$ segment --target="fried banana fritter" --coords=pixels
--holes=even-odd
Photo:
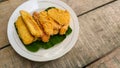
[[[64,25],[69,24],[70,19],[70,15],[68,11],[67,10],[63,10],[55,8],[50,9],[48,11],[48,15],[56,21],[61,25]]]
[[[53,29],[56,30],[60,29],[61,27],[61,25],[58,25],[60,24],[55,21],[48,15],[50,23],[53,25]]]
[[[43,29],[43,28],[39,20],[39,13],[38,12],[34,12],[33,15],[34,20],[35,20],[41,29]]]
[[[42,41],[44,42],[48,42],[50,38],[50,35],[48,35],[44,33],[44,34],[41,38]]]
[[[59,34],[62,35],[64,35],[66,32],[68,28],[70,20],[70,15],[68,11],[55,8],[51,8],[53,9],[48,10],[48,15],[60,24],[61,26]]]
[[[16,28],[17,28],[19,37],[20,37],[24,44],[28,45],[29,44],[33,42],[34,41],[34,37],[32,36],[27,28],[24,23],[21,16],[19,16],[15,24]]]
[[[43,36],[41,36],[41,40],[44,42],[48,42],[50,38],[50,35],[47,35],[44,31],[43,27],[40,22],[39,19],[39,13],[35,12],[33,13],[33,17],[38,24],[40,28],[41,28],[43,32]]]
[[[42,26],[43,26],[44,32],[48,35],[53,35],[53,29],[54,29],[52,24],[51,23],[50,18],[47,13],[46,11],[43,11],[39,13],[39,20]]]
[[[59,33],[59,29],[54,29],[53,32],[54,36],[55,35]]]
[[[68,25],[69,27],[68,23],[67,25],[62,26],[59,33],[60,35],[64,35],[68,29]]]
[[[41,30],[35,21],[29,13],[23,10],[21,10],[20,13],[27,27],[32,35],[36,37],[41,37],[43,34],[42,30]]]

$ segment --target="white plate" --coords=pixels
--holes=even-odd
[[[16,52],[22,56],[30,60],[35,61],[41,62],[44,61],[48,61],[56,59],[62,56],[67,53],[67,52],[71,50],[71,49],[74,45],[77,40],[79,33],[79,25],[78,20],[75,13],[74,12],[68,5],[59,0],[30,0],[26,2],[21,5],[14,11],[9,20],[8,25],[7,34],[8,32],[8,38],[10,43]],[[35,52],[31,52],[27,50],[20,40],[16,32],[15,28],[14,23],[17,19],[17,18],[20,14],[19,13],[20,10],[25,10],[31,13],[34,11],[38,11],[39,9],[39,11],[49,7],[51,7],[52,6],[63,9],[65,9],[69,11],[71,16],[70,26],[72,29],[72,33],[68,36],[67,37],[64,41],[60,43],[49,49],[41,49],[37,52],[33,53]]]

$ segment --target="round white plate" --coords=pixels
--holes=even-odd
[[[79,25],[78,20],[75,13],[74,12],[68,5],[59,0],[30,0],[28,1],[27,1],[19,6],[13,13],[10,18],[8,23],[8,27],[7,32],[9,41],[12,46],[17,53],[26,58],[33,61],[39,61],[37,62],[48,61],[53,60],[58,58],[64,55],[69,51],[71,50],[71,49],[74,45],[77,40],[79,33]],[[20,40],[17,33],[15,29],[14,23],[17,19],[20,14],[19,13],[20,10],[25,10],[31,13],[32,15],[32,12],[36,11],[40,11],[49,7],[50,7],[53,6],[59,8],[64,9],[69,11],[71,16],[70,27],[72,28],[72,32],[69,36],[68,35],[64,41],[58,44],[51,48],[47,49],[41,49],[37,52],[31,52],[27,50]]]

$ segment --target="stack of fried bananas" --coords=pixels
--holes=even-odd
[[[44,42],[48,42],[50,38],[51,35],[55,35],[57,34],[64,35],[66,32],[68,28],[70,20],[70,15],[68,11],[67,10],[63,10],[56,8],[52,8],[47,11],[35,12],[34,12],[32,17],[27,11],[21,10],[20,12],[21,16],[19,16],[15,24],[18,33],[20,38],[25,45],[27,45],[33,42],[38,39],[40,39]]]

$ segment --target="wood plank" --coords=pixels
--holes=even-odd
[[[120,35],[120,16],[120,5],[117,0],[117,2],[111,4],[93,11],[89,13],[79,17],[80,29],[79,38],[73,49],[68,53],[62,57],[58,59],[51,61],[43,63],[37,63],[31,62],[23,58],[21,58],[13,51],[11,47],[8,47],[4,49],[0,50],[1,57],[4,57],[1,55],[5,55],[5,58],[0,58],[1,62],[0,61],[1,67],[4,67],[5,65],[10,66],[11,63],[14,68],[15,66],[19,67],[19,66],[21,67],[23,63],[22,62],[26,63],[26,65],[37,68],[70,68],[79,68],[84,66],[92,62],[100,57],[104,55],[110,51],[120,46]],[[18,59],[20,63],[17,64],[17,63],[12,64],[13,62],[17,62]],[[14,60],[10,59],[14,57],[17,58]],[[10,51],[11,51],[10,54],[8,52]],[[8,57],[10,56],[11,58]],[[6,56],[6,52],[7,54]]]
[[[25,1],[27,0],[10,0],[8,1],[7,1],[0,3],[0,48],[4,46],[9,44],[7,36],[7,27],[8,21],[10,16],[17,6],[18,6]],[[75,0],[77,1],[71,0],[61,0],[63,1],[69,5],[73,8],[73,11],[74,9],[77,15],[80,14],[85,13],[83,12],[89,11],[89,10],[101,5],[111,1],[114,1],[112,0]]]
[[[14,50],[10,47],[8,47],[6,48],[1,50],[0,53],[0,61],[1,59],[0,63],[0,67],[3,68],[16,68],[17,65],[19,67],[17,68],[22,68],[24,65],[25,67],[26,68],[30,67],[30,62],[27,60],[21,57],[14,52],[16,51],[12,51]],[[24,62],[25,62],[25,63],[24,64]]]
[[[114,51],[108,55],[107,55],[101,59],[87,67],[85,68],[120,68],[120,47],[118,48]]]
[[[88,11],[94,8],[109,2],[111,1],[115,1],[113,0],[61,0],[64,2],[68,4],[76,13],[78,15]]]
[[[43,64],[45,63],[39,63],[41,62],[37,63],[39,62],[33,62],[26,59],[20,56],[13,50],[11,46],[8,47],[4,49],[0,50],[0,68],[17,68],[15,67],[20,68],[36,68],[37,65],[37,67]]]
[[[7,27],[8,21],[10,16],[17,6],[18,6],[26,0],[8,0],[10,1],[1,2],[0,5],[0,48],[4,46],[9,44],[7,36]],[[16,1],[17,1],[17,2],[16,3]]]

